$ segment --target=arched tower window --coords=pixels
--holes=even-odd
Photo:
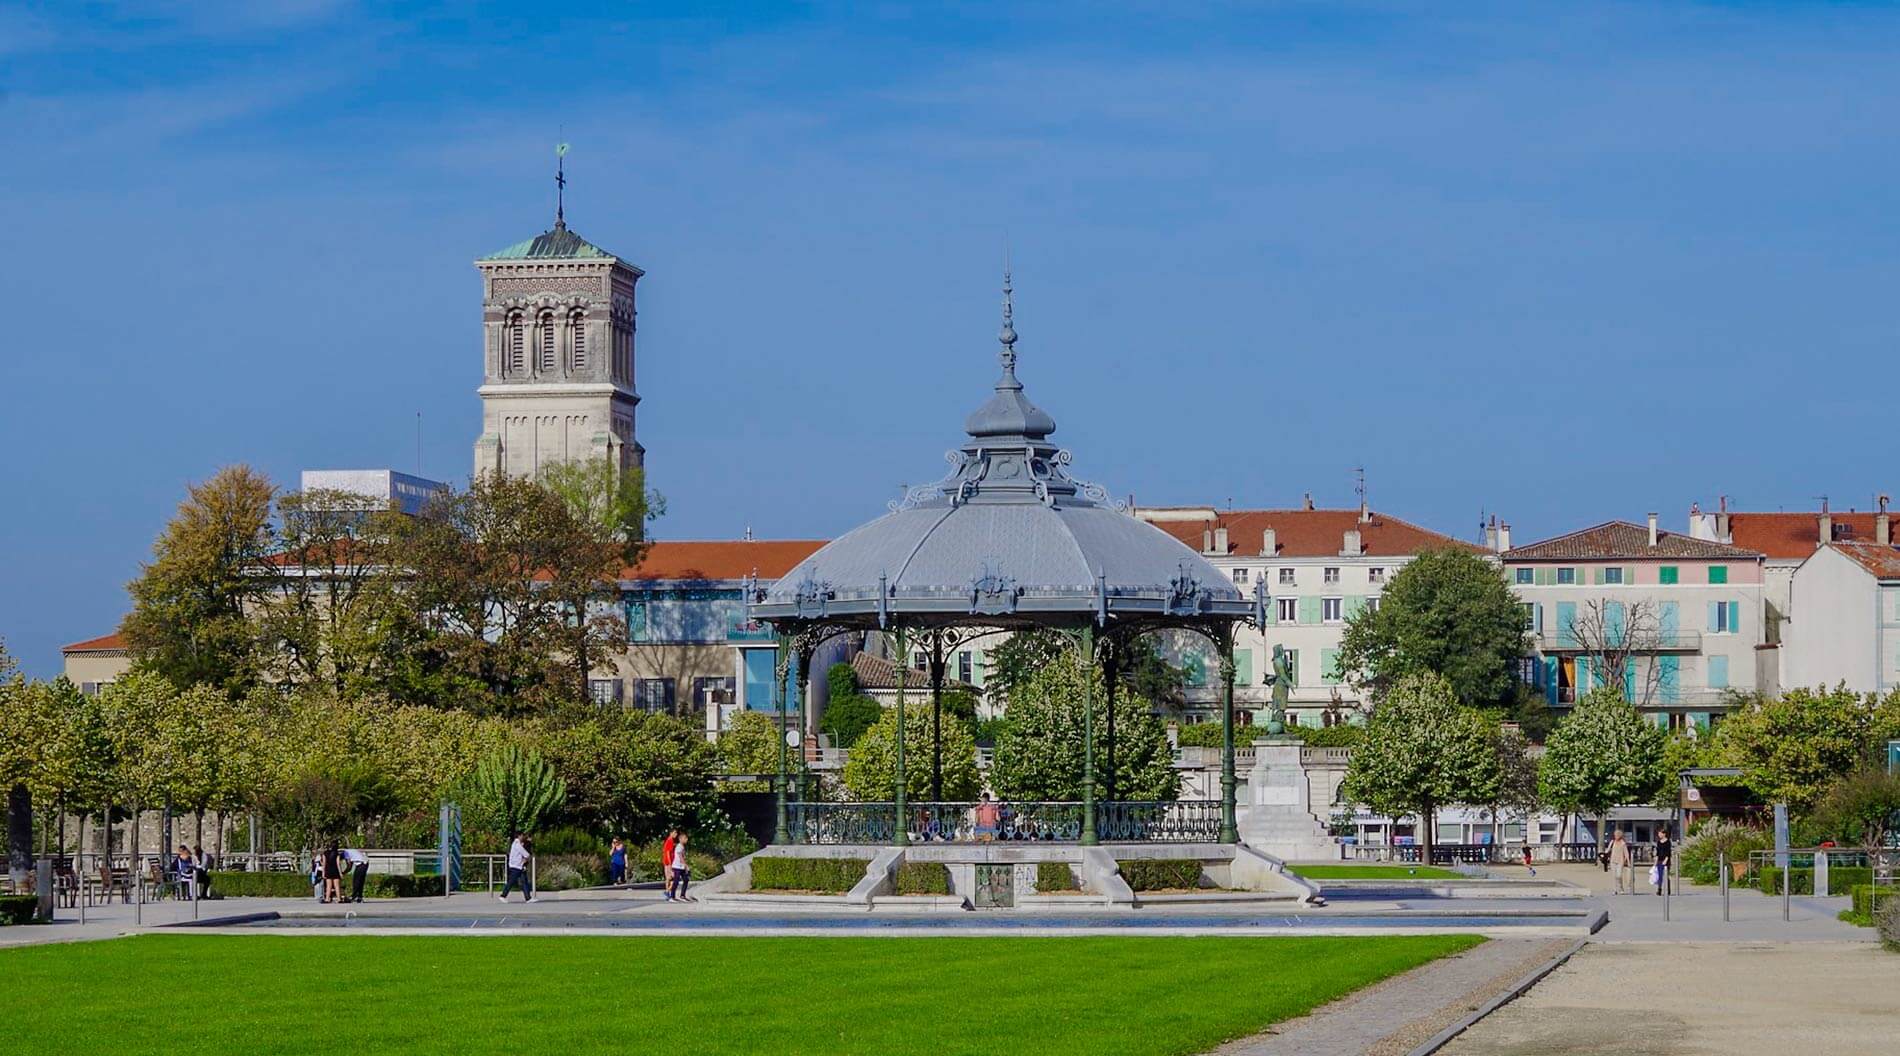
[[[540,318],[540,340],[537,359],[537,372],[543,374],[554,374],[557,368],[555,337],[556,332],[553,312],[544,312]]]
[[[521,313],[517,312],[510,315],[504,341],[504,374],[517,378],[526,372],[525,324]]]
[[[585,372],[588,366],[584,312],[576,311],[570,315],[570,326],[572,338],[572,367],[575,372]]]

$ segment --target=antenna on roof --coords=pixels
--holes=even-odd
[[[1363,465],[1352,467],[1356,477],[1355,489],[1359,502],[1359,521],[1364,522],[1371,520],[1367,498],[1366,475]]]
[[[565,185],[564,168],[564,158],[569,149],[569,144],[561,142],[556,145],[557,163],[557,215],[555,228],[564,230],[564,189]]]

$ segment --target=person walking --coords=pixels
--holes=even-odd
[[[673,901],[672,871],[675,845],[680,837],[678,829],[669,829],[662,843],[660,854],[659,867],[665,901]]]
[[[333,840],[323,850],[321,858],[323,885],[323,903],[337,903],[342,901],[340,884],[341,870],[338,844]]]
[[[1608,848],[1609,868],[1614,874],[1614,893],[1621,894],[1626,893],[1626,883],[1629,894],[1634,892],[1633,876],[1631,872],[1632,859],[1630,846],[1624,837],[1622,830],[1613,830],[1612,838]]]
[[[369,861],[364,850],[353,848],[344,848],[341,852],[344,865],[348,868],[351,878],[351,895],[348,901],[360,904],[363,900],[363,892],[369,868]]]
[[[505,902],[511,890],[518,887],[524,895],[524,902],[532,903],[534,899],[530,871],[532,855],[526,832],[516,832],[508,852],[505,885],[497,899]]]
[[[1655,847],[1655,864],[1656,876],[1655,893],[1659,896],[1663,895],[1669,882],[1669,873],[1673,847],[1667,828],[1658,831]]]
[[[688,895],[689,871],[687,856],[688,837],[681,831],[674,842],[670,866],[672,890],[669,897],[677,901],[697,901]]]
[[[1522,847],[1522,863],[1527,870],[1529,876],[1534,877],[1538,874],[1533,864],[1532,850],[1528,843]]]
[[[626,845],[620,837],[616,836],[611,841],[608,866],[608,884],[619,886],[625,884],[626,874],[626,862],[627,854]]]

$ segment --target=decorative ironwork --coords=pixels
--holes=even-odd
[[[976,804],[964,802],[922,802],[907,804],[907,835],[912,842],[970,842],[976,838]]]
[[[1166,604],[1169,613],[1175,615],[1192,615],[1200,613],[1203,609],[1206,598],[1206,589],[1193,575],[1190,567],[1184,562],[1179,567],[1179,574],[1169,583],[1169,593]]]
[[[1021,592],[1014,578],[1003,575],[992,566],[986,563],[983,573],[971,582],[970,613],[976,615],[1006,615],[1014,612]]]
[[[900,500],[886,502],[887,508],[892,513],[914,509],[950,494],[952,505],[960,503],[965,496],[967,488],[973,484],[972,480],[966,479],[966,471],[979,461],[975,456],[953,449],[944,452],[944,458],[952,467],[945,476],[931,483],[908,487]]]
[[[789,805],[788,834],[791,842],[810,844],[887,844],[893,839],[894,804],[888,803],[801,803]]]
[[[829,582],[815,580],[808,572],[805,578],[797,586],[794,597],[794,602],[800,618],[813,619],[824,617],[827,603],[836,595]]]
[[[1008,863],[978,863],[975,867],[975,891],[972,903],[974,909],[1013,908],[1015,904],[1015,867]]]
[[[1222,803],[1218,800],[1184,800],[1169,802],[1118,801],[1099,803],[1097,825],[1099,838],[1108,842],[1213,843],[1219,840],[1222,817]]]

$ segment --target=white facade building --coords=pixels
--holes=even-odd
[[[1900,685],[1900,549],[1891,545],[1890,539],[1823,544],[1799,566],[1792,577],[1791,596],[1782,649],[1787,686],[1832,687],[1840,682],[1855,691],[1885,693]]]

